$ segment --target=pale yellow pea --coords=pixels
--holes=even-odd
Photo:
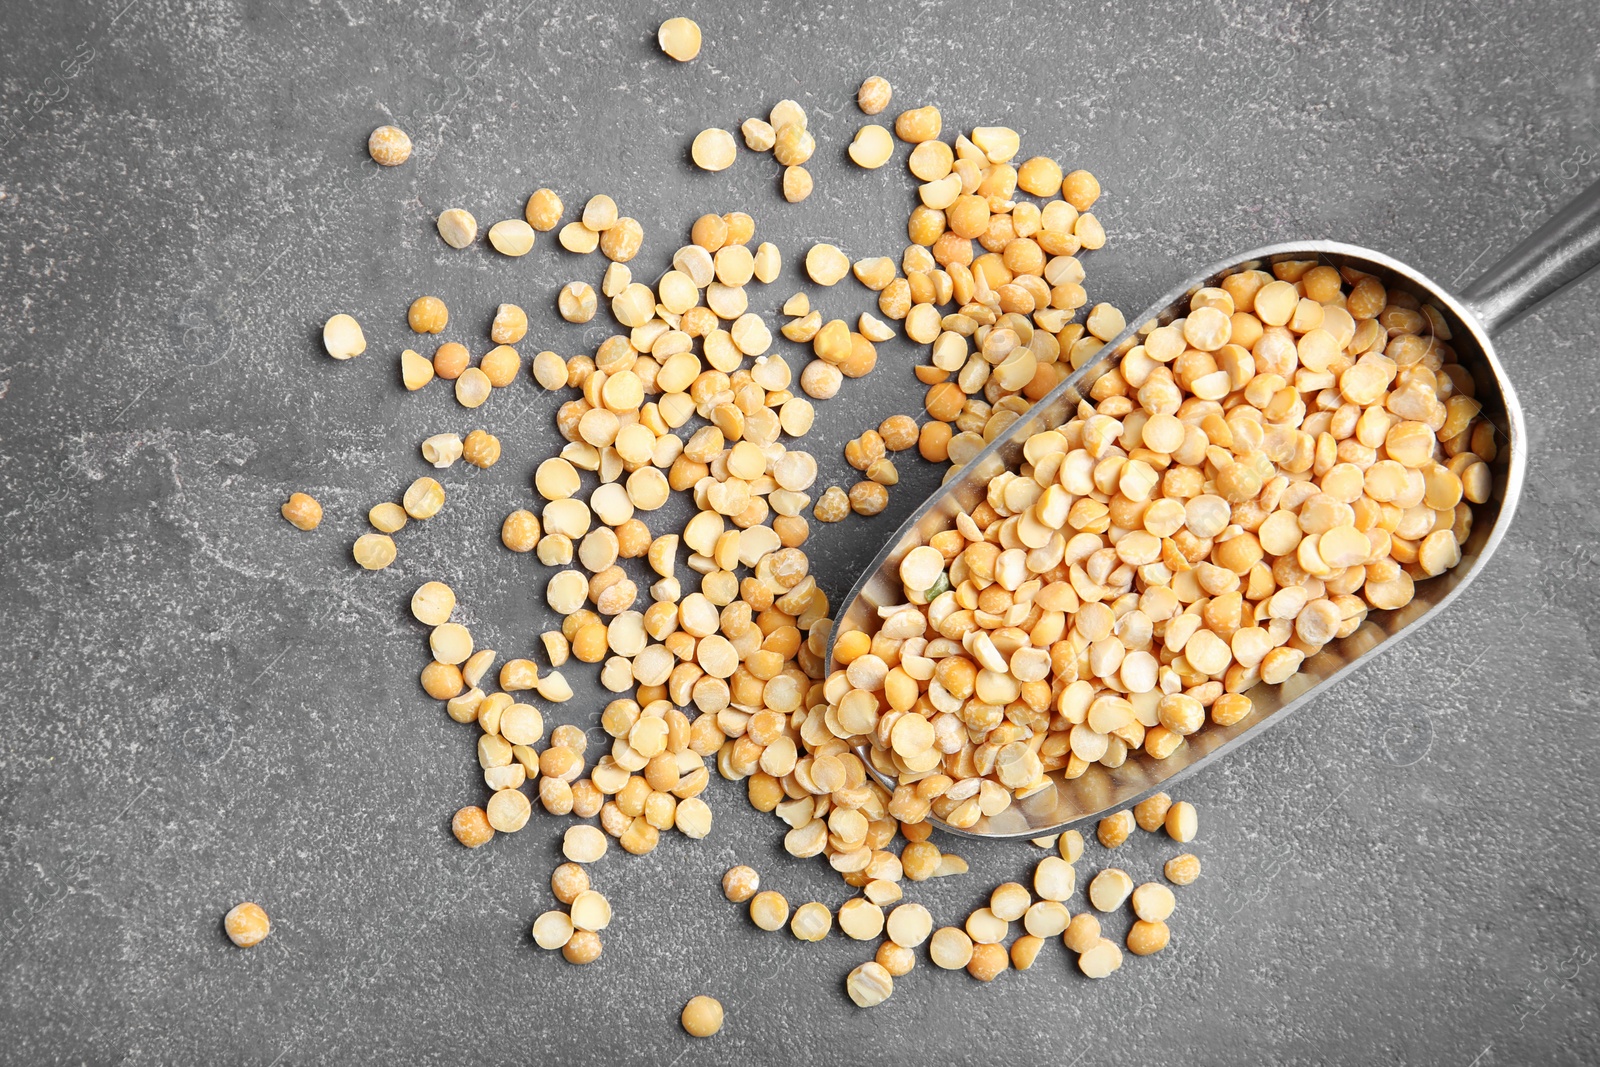
[[[852,898],[839,908],[838,921],[841,931],[849,937],[856,940],[872,940],[882,933],[885,921],[882,909],[877,905],[863,898]]]
[[[898,906],[889,913],[885,924],[888,937],[894,943],[907,948],[916,948],[925,942],[932,933],[932,918],[926,907],[918,903],[909,903]]]
[[[527,254],[534,246],[536,234],[531,225],[522,219],[508,219],[493,224],[488,233],[488,239],[492,247],[502,254],[511,257],[519,257]]]
[[[684,1030],[691,1036],[697,1038],[706,1038],[712,1036],[720,1030],[724,1019],[724,1009],[720,1002],[710,996],[698,995],[690,1000],[681,1013],[680,1022]]]
[[[814,187],[814,180],[804,166],[792,165],[785,168],[782,179],[782,191],[785,200],[790,203],[798,203],[808,198]]]
[[[558,310],[564,320],[573,323],[584,323],[593,319],[597,306],[597,297],[592,287],[585,282],[571,282],[564,286],[558,294]]]
[[[548,390],[563,388],[568,384],[569,376],[567,363],[557,354],[551,351],[541,351],[535,358],[531,366],[531,372],[540,386]]]
[[[581,215],[581,220],[584,226],[596,232],[604,232],[617,224],[619,214],[615,201],[607,194],[596,194],[587,201]]]
[[[796,909],[790,923],[790,930],[796,938],[803,941],[814,942],[823,940],[832,928],[833,916],[827,906],[818,902],[809,902]]]
[[[594,890],[588,890],[579,894],[570,905],[570,915],[575,929],[595,932],[605,929],[612,919],[612,908],[606,897]]]
[[[1089,333],[1102,340],[1108,341],[1116,337],[1125,327],[1125,318],[1120,311],[1108,303],[1101,303],[1092,308],[1087,318],[1086,323]]]
[[[699,302],[700,292],[692,277],[684,272],[674,269],[663,275],[657,284],[657,289],[661,305],[674,315],[681,315]]]
[[[1149,922],[1162,922],[1170,916],[1175,908],[1176,901],[1171,889],[1154,882],[1148,882],[1141,885],[1133,891],[1131,898],[1132,907],[1139,919]]]
[[[775,131],[770,123],[758,118],[749,118],[741,125],[740,129],[748,149],[758,152],[765,152],[771,150],[775,141]]]
[[[847,977],[847,992],[853,1002],[859,1007],[874,1007],[886,1001],[893,994],[893,978],[888,970],[875,960],[860,965],[851,971]]]
[[[539,947],[546,950],[556,950],[565,946],[571,939],[575,929],[568,913],[558,910],[549,910],[537,917],[532,928],[532,938]]]
[[[612,299],[611,307],[613,315],[620,324],[630,329],[642,326],[654,317],[656,305],[656,295],[649,287],[637,282],[629,284],[619,295]]]
[[[487,374],[480,367],[467,367],[455,381],[454,392],[459,404],[470,409],[474,409],[482,405],[488,398],[493,389],[493,385]]]
[[[526,795],[517,789],[502,789],[496,791],[491,797],[486,807],[488,822],[496,831],[510,833],[520,830],[527,822],[531,815],[531,805]]]
[[[717,172],[725,169],[733,163],[737,152],[737,146],[733,135],[727,131],[719,128],[708,128],[696,136],[691,146],[691,156],[695,164],[702,169],[711,172]]]
[[[706,304],[720,319],[733,320],[744,314],[748,307],[748,299],[743,287],[727,286],[719,282],[711,282],[706,291]]]
[[[451,247],[459,249],[467,247],[476,239],[477,224],[473,215],[464,209],[454,208],[442,212],[437,219],[436,226],[441,238]]]
[[[380,570],[390,565],[396,557],[397,551],[394,541],[388,535],[380,533],[369,533],[359,536],[353,546],[353,556],[357,563],[365,569],[372,570]]]
[[[1198,825],[1197,812],[1194,806],[1188,802],[1181,801],[1172,805],[1167,814],[1165,821],[1165,829],[1171,838],[1181,843],[1187,843],[1196,836]]]
[[[848,149],[848,153],[853,162],[865,169],[876,169],[883,166],[891,158],[894,148],[894,139],[887,129],[877,124],[867,124],[857,130],[854,138]]]
[[[789,917],[789,906],[785,898],[778,892],[769,890],[759,892],[750,898],[749,912],[752,920],[758,927],[769,932],[781,929]]]
[[[1045,857],[1036,867],[1034,877],[1034,891],[1045,900],[1063,901],[1069,899],[1075,890],[1075,870],[1070,862],[1060,857]]]
[[[326,321],[323,331],[323,341],[325,349],[331,357],[337,360],[347,360],[364,352],[366,343],[362,329],[357,321],[349,314],[336,314]]]
[[[889,82],[880,76],[871,76],[864,80],[857,93],[857,105],[865,114],[874,115],[881,113],[888,105],[892,96],[892,88]]]
[[[973,954],[973,941],[962,929],[947,926],[935,931],[931,937],[929,953],[933,963],[942,969],[951,970],[962,970],[971,959]]]
[[[1163,875],[1175,885],[1190,885],[1199,877],[1201,865],[1197,857],[1189,853],[1185,853],[1168,860],[1163,866]]]
[[[689,797],[679,801],[676,807],[674,817],[674,826],[679,832],[692,839],[703,839],[709,834],[713,820],[712,810],[705,802],[697,797]]]
[[[658,28],[658,43],[663,52],[679,62],[687,62],[696,58],[702,48],[702,31],[694,20],[681,16],[667,19]]]
[[[413,519],[426,520],[436,514],[443,507],[445,496],[442,485],[431,477],[423,477],[416,480],[408,487],[403,495],[402,503],[405,511]]]
[[[805,265],[808,276],[817,284],[831,286],[839,281],[849,272],[851,264],[847,256],[834,245],[823,243],[813,244],[806,257]]]
[[[562,847],[563,855],[572,862],[587,864],[596,862],[604,856],[607,850],[607,839],[598,827],[585,824],[568,827],[564,834]]]
[[[501,736],[514,745],[533,745],[543,736],[544,728],[542,714],[533,705],[522,703],[511,703],[502,710],[497,724]],[[488,726],[480,709],[479,723]]]
[[[550,501],[566,499],[574,495],[580,487],[580,478],[577,471],[568,460],[558,457],[553,457],[543,461],[535,471],[535,487],[542,497]]]
[[[768,350],[771,344],[772,336],[768,328],[758,315],[747,313],[735,319],[729,331],[735,344],[745,356],[760,356]]]
[[[722,886],[725,897],[732,902],[741,903],[751,899],[759,889],[760,880],[759,875],[755,870],[745,865],[737,865],[728,869],[722,879]]]
[[[939,140],[929,140],[917,145],[908,157],[908,168],[915,177],[924,182],[930,182],[945,178],[951,174],[954,162],[954,153],[950,146]],[[965,174],[959,178],[964,184]],[[963,183],[961,191],[966,191]]]
[[[793,125],[803,130],[807,127],[808,120],[805,110],[797,101],[790,99],[782,99],[771,110],[769,114],[769,122],[776,128],[780,128],[786,125]]]
[[[982,151],[991,163],[1005,163],[1014,157],[1020,146],[1020,137],[1016,131],[1007,127],[974,127],[970,140]]]
[[[779,410],[780,425],[783,432],[792,437],[803,437],[811,428],[815,419],[815,408],[809,401],[799,397],[794,397],[784,403]]]
[[[369,523],[381,533],[391,534],[403,528],[407,521],[407,515],[401,506],[393,502],[382,502],[370,509],[368,515]]]
[[[431,360],[410,349],[405,349],[401,355],[402,382],[408,391],[417,391],[433,379],[436,373]]]
[[[670,486],[665,475],[659,470],[653,467],[645,467],[636,471],[628,477],[626,487],[628,498],[635,508],[645,511],[654,511],[666,503],[670,495]]]
[[[1121,967],[1122,959],[1122,952],[1115,943],[1102,938],[1087,950],[1080,954],[1078,963],[1081,971],[1088,977],[1097,979],[1106,977]]]
[[[1023,924],[1028,934],[1034,937],[1043,938],[1058,936],[1066,930],[1071,917],[1068,908],[1059,901],[1049,900],[1042,900],[1031,904],[1023,917]]]
[[[425,461],[439,469],[446,469],[462,456],[463,448],[462,438],[457,434],[438,434],[425,439],[419,448]]]
[[[1007,922],[1015,921],[1021,918],[1032,903],[1031,896],[1026,888],[1015,882],[1007,882],[995,888],[991,894],[989,909],[997,918]]]
[[[601,390],[602,400],[608,410],[619,413],[637,411],[643,403],[645,394],[643,384],[637,374],[630,370],[625,370],[609,375]]]
[[[414,593],[410,603],[410,609],[413,615],[418,621],[430,626],[438,626],[447,622],[456,604],[456,597],[452,589],[444,583],[431,580],[419,587]]]
[[[579,220],[564,225],[558,233],[558,242],[568,251],[580,254],[587,254],[595,251],[599,243],[599,233],[587,228]]]
[[[752,264],[753,274],[758,281],[764,284],[772,283],[778,276],[781,269],[781,253],[777,246],[770,242],[762,242],[757,248]]]
[[[679,248],[674,254],[672,260],[673,269],[687,275],[697,287],[703,288],[715,279],[715,267],[713,253],[708,249],[697,244],[691,244]]]
[[[880,343],[890,340],[896,335],[892,327],[864,311],[858,319],[858,331],[871,342]]]
[[[546,588],[546,599],[550,607],[560,615],[569,615],[581,608],[587,598],[588,590],[588,582],[580,571],[573,570],[561,571],[551,578]]]
[[[1144,956],[1159,952],[1167,946],[1170,940],[1170,930],[1164,922],[1139,919],[1134,922],[1129,929],[1126,941],[1129,950],[1136,955]]]
[[[546,232],[553,228],[559,220],[564,208],[559,196],[552,190],[547,188],[540,188],[530,195],[525,207],[524,217],[537,231]]]
[[[974,910],[969,915],[965,924],[965,931],[975,944],[997,944],[1003,941],[1009,932],[1009,922],[999,917],[988,906]]]
[[[467,628],[457,623],[445,622],[436,627],[430,635],[430,647],[433,653],[433,658],[439,662],[449,664],[461,664],[469,658],[473,650],[473,640]]]
[[[383,166],[389,167],[401,165],[409,158],[413,146],[410,138],[403,130],[391,125],[377,127],[369,136],[368,143],[369,154],[373,160]]]
[[[918,195],[925,207],[939,211],[949,208],[962,193],[961,179],[959,175],[951,174],[935,181],[927,182],[919,186]]]
[[[1134,888],[1132,880],[1125,871],[1117,868],[1108,868],[1098,873],[1090,883],[1087,892],[1091,904],[1099,911],[1110,912],[1119,908],[1132,892]]]

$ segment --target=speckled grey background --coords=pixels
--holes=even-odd
[[[599,964],[575,969],[530,945],[562,825],[548,818],[472,853],[449,838],[449,813],[480,798],[470,735],[416,689],[425,644],[403,605],[418,581],[450,579],[482,644],[524,654],[543,625],[536,566],[497,545],[498,519],[527,500],[531,466],[553,447],[552,403],[525,378],[471,415],[438,387],[408,396],[394,369],[410,297],[436,291],[455,312],[447,337],[475,344],[499,300],[530,307],[538,346],[576,353],[604,334],[555,319],[554,287],[601,271],[544,241],[521,262],[442,246],[430,220],[455,204],[492,223],[545,183],[574,203],[603,190],[648,226],[644,268],[660,266],[699,210],[746,208],[787,256],[784,278],[753,301],[774,314],[812,237],[832,238],[854,255],[898,253],[911,188],[900,165],[865,174],[843,164],[862,76],[887,75],[898,107],[939,103],[950,128],[1009,121],[1034,151],[1099,174],[1110,245],[1089,259],[1091,295],[1133,312],[1205,261],[1269,240],[1327,236],[1385,249],[1450,283],[1465,279],[1597,174],[1600,9],[1589,3],[1160,0],[1125,4],[779,4],[278,3],[13,1],[0,8],[0,798],[0,1060],[8,1063],[671,1062],[1590,1064],[1600,1058],[1595,644],[1600,289],[1594,282],[1523,323],[1502,345],[1531,427],[1531,481],[1508,541],[1476,586],[1410,644],[1183,792],[1201,807],[1204,878],[1181,895],[1172,950],[1092,985],[1050,944],[1033,970],[985,987],[921,963],[879,1010],[852,1009],[841,981],[871,946],[761,934],[718,895],[717,875],[740,859],[794,899],[844,900],[834,876],[781,854],[777,824],[714,781],[715,830],[699,844],[674,836],[643,860],[613,852],[594,872],[618,911]],[[424,471],[415,444],[430,433],[479,425],[504,436],[507,456],[490,472],[451,470],[445,512],[400,534],[400,562],[373,575],[348,559],[365,511]],[[812,199],[784,205],[772,159],[744,154],[723,176],[692,172],[686,145],[702,126],[734,126],[786,95],[806,105],[819,142]],[[834,481],[845,437],[917,402],[906,348],[888,345],[876,373],[824,406],[812,439]],[[888,515],[821,531],[812,543],[835,596],[937,474],[910,463]],[[1037,858],[1029,846],[959,844],[980,873],[916,890],[947,923]],[[670,64],[653,47],[655,24],[683,12],[701,21],[707,46],[696,64]],[[249,953],[225,942],[219,916],[242,898],[264,903],[276,933]],[[344,309],[366,323],[368,354],[338,365],[319,352],[318,324]],[[408,166],[380,173],[362,151],[368,130],[392,119],[418,142]],[[716,1041],[690,1046],[675,1019],[699,991],[724,999],[729,1021]],[[328,518],[311,536],[285,526],[275,509],[296,488],[319,496]],[[1175,849],[1142,834],[1117,857],[1141,878]],[[850,315],[872,304],[849,283],[816,299]],[[551,718],[589,725],[597,707],[592,686]]]

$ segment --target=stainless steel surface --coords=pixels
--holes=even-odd
[[[1487,270],[1461,294],[1460,300],[1488,332],[1495,335],[1556,293],[1600,266],[1600,183],[1596,181]]]
[[[953,524],[957,509],[970,510],[983,498],[986,483],[1001,472],[1019,466],[1022,446],[1029,435],[1064,423],[1090,385],[1137,343],[1139,327],[1151,322],[1166,324],[1183,313],[1192,294],[1232,273],[1287,259],[1313,258],[1377,275],[1391,288],[1405,289],[1436,304],[1446,315],[1458,361],[1471,372],[1485,418],[1497,428],[1500,447],[1491,467],[1494,477],[1491,499],[1479,507],[1459,565],[1448,573],[1419,583],[1412,603],[1398,610],[1373,612],[1358,630],[1307,660],[1297,675],[1279,686],[1258,685],[1249,691],[1255,708],[1245,720],[1230,727],[1207,726],[1165,761],[1135,751],[1115,770],[1097,764],[1073,781],[1052,774],[1052,785],[967,829],[943,828],[966,836],[1024,838],[1049,834],[1132,803],[1187,776],[1305,706],[1359,665],[1363,658],[1391,645],[1442,609],[1479,573],[1504,536],[1522,490],[1527,449],[1521,408],[1494,350],[1492,335],[1600,264],[1600,186],[1598,182],[1516,247],[1458,299],[1424,274],[1373,250],[1326,240],[1266,246],[1213,266],[1138,317],[1091,361],[1046,396],[1003,437],[989,445],[905,522],[846,597],[833,634],[860,629],[876,608],[905,601],[896,571],[902,555]],[[874,776],[891,789],[895,783],[873,767],[864,746],[858,750]],[[826,669],[833,666],[831,640]]]

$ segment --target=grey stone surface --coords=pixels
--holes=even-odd
[[[1532,428],[1529,492],[1501,554],[1448,614],[1329,697],[1182,791],[1201,808],[1204,877],[1182,893],[1171,951],[1091,984],[1050,944],[1032,971],[983,986],[921,963],[884,1007],[862,1013],[842,997],[843,976],[871,946],[760,934],[717,891],[724,867],[750,861],[793,901],[845,899],[836,877],[783,856],[775,823],[716,780],[716,829],[699,844],[672,837],[642,860],[612,852],[593,872],[617,908],[600,963],[575,969],[531,946],[561,825],[548,817],[472,853],[449,838],[449,813],[480,798],[469,729],[448,721],[414,684],[426,645],[403,605],[422,579],[451,580],[482,643],[517,654],[548,624],[537,566],[499,548],[498,520],[528,500],[531,466],[554,447],[553,403],[525,380],[468,415],[439,387],[408,396],[394,370],[411,296],[436,291],[455,313],[447,336],[476,345],[497,301],[527,305],[539,346],[575,353],[604,335],[555,318],[554,288],[602,270],[545,240],[521,262],[442,246],[430,220],[456,204],[493,223],[546,183],[574,204],[604,190],[648,228],[641,268],[656,269],[700,210],[748,209],[788,258],[783,279],[755,297],[768,314],[796,287],[806,244],[831,237],[853,254],[898,253],[912,191],[900,165],[862,174],[844,162],[862,76],[887,75],[899,107],[939,103],[949,128],[1007,121],[1037,150],[1100,175],[1109,246],[1090,258],[1090,294],[1133,312],[1203,263],[1248,246],[1300,236],[1343,239],[1384,249],[1450,283],[1464,280],[1596,175],[1600,9],[1589,3],[1155,0],[1147,4],[646,4],[78,2],[0,7],[0,681],[0,1061],[11,1063],[625,1062],[1590,1064],[1598,1059],[1596,664],[1596,283],[1528,319],[1502,345]],[[348,556],[367,509],[425,471],[415,446],[428,433],[479,425],[501,433],[507,456],[490,472],[449,471],[446,511],[402,533],[396,566],[367,575]],[[699,128],[736,125],[786,95],[808,107],[819,142],[812,199],[784,205],[772,159],[745,154],[720,177],[692,171],[686,145]],[[829,479],[844,479],[840,443],[891,412],[917,410],[908,347],[886,345],[878,371],[823,407],[814,439]],[[910,463],[887,515],[820,531],[812,543],[835,597],[938,473]],[[958,844],[978,873],[916,890],[944,923],[1036,860],[1029,846]],[[697,16],[707,36],[699,61],[677,66],[654,50],[654,25],[676,12]],[[362,317],[370,350],[342,365],[319,353],[319,323],[340,309]],[[276,932],[248,953],[226,943],[219,917],[244,898],[265,905]],[[365,134],[387,120],[408,128],[418,148],[407,167],[381,172],[364,157]],[[682,1003],[702,991],[729,1006],[724,1033],[692,1048],[675,1022]],[[322,529],[301,535],[275,514],[290,490],[312,491],[328,509]],[[1176,849],[1141,834],[1116,859],[1141,879]],[[552,719],[591,725],[599,697],[591,684]],[[816,299],[851,315],[872,305],[849,283]]]

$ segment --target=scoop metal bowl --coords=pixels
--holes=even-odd
[[[1491,498],[1478,508],[1457,568],[1417,584],[1415,600],[1401,609],[1371,612],[1361,627],[1304,662],[1299,673],[1282,685],[1257,685],[1249,691],[1255,710],[1232,727],[1208,725],[1165,761],[1134,751],[1114,770],[1097,764],[1072,781],[1053,774],[1050,786],[963,830],[936,823],[951,832],[975,837],[1026,838],[1047,835],[1130,804],[1181,779],[1287,718],[1356,668],[1363,659],[1391,645],[1441,610],[1482,570],[1506,533],[1523,487],[1527,449],[1523,415],[1513,387],[1497,358],[1492,338],[1535,307],[1600,265],[1600,183],[1594,184],[1511,251],[1458,297],[1419,271],[1379,252],[1338,242],[1314,241],[1271,245],[1214,265],[1161,300],[1034,406],[1006,434],[990,444],[909,517],[846,597],[832,634],[875,629],[877,607],[905,602],[897,568],[904,554],[953,524],[958,508],[969,511],[984,499],[987,483],[1001,472],[1019,468],[1023,444],[1030,435],[1065,423],[1093,382],[1138,342],[1138,326],[1152,322],[1163,325],[1184,314],[1194,293],[1237,271],[1268,266],[1278,261],[1311,259],[1376,275],[1390,288],[1407,290],[1443,311],[1458,360],[1471,374],[1483,415],[1498,431]],[[864,746],[858,750],[872,775],[890,789],[895,783],[873,767]],[[833,646],[830,640],[826,670],[833,670]]]

